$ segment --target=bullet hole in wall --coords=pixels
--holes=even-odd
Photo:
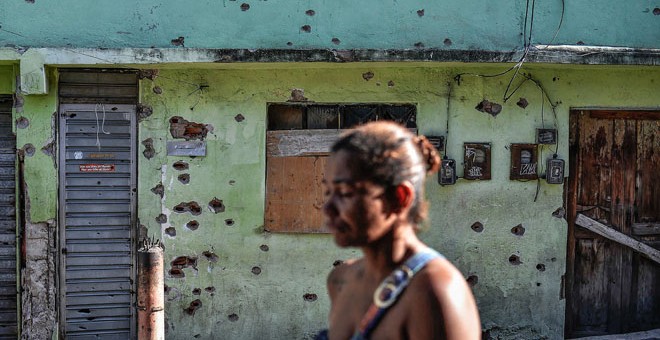
[[[203,254],[209,262],[215,263],[217,262],[219,258],[214,252],[209,251],[205,251],[201,254]]]
[[[236,182],[235,180],[230,180],[228,183],[228,184],[233,186]]]
[[[551,262],[556,262],[557,260],[556,256],[555,258],[554,256],[552,259],[551,257]]]
[[[202,213],[201,208],[197,202],[193,201],[189,202],[182,202],[174,207],[173,210],[177,213],[183,213],[190,212],[191,214],[196,216],[201,214]]]
[[[178,256],[180,257],[176,257],[171,263],[171,267],[175,268],[184,269],[182,268],[192,267],[193,269],[197,269],[197,257],[191,256]]]
[[[501,111],[503,107],[499,104],[494,102],[489,101],[485,99],[479,103],[475,107],[475,109],[481,112],[485,112],[490,114],[494,117],[498,115]]]
[[[301,31],[308,33],[310,33],[312,29],[310,25],[304,25],[301,27]]]
[[[161,213],[155,219],[157,223],[162,224],[166,223],[167,221],[168,220],[166,215]]]
[[[586,44],[582,41],[579,41],[575,44],[578,45],[584,45]]]
[[[365,81],[368,81],[374,77],[374,73],[370,71],[363,73],[362,76]]]
[[[387,84],[390,88],[395,86],[395,85],[394,81],[390,80],[389,80]]]
[[[225,211],[225,207],[222,200],[221,200],[216,197],[214,197],[209,203],[208,205],[210,210],[215,213],[220,213]]]
[[[234,117],[235,121],[240,123],[241,122],[245,120],[245,117],[241,114],[240,113],[238,114]]]
[[[523,224],[518,224],[520,225],[515,226],[511,229],[511,233],[518,236],[523,236],[525,232],[525,228],[521,225]]]
[[[315,294],[311,293],[307,293],[303,295],[303,299],[308,302],[312,302],[317,300],[318,296]]]
[[[196,338],[200,338],[201,336],[201,334],[196,334],[192,337]]]
[[[509,263],[513,265],[519,265],[523,263],[520,261],[520,257],[514,254],[515,255],[511,255],[508,260],[509,260]]]
[[[165,234],[171,237],[175,237],[176,235],[176,229],[173,227],[169,227],[165,229]]]
[[[190,180],[190,175],[188,174],[181,174],[176,178],[183,184],[189,184]]]
[[[161,87],[160,86],[156,86],[152,88],[153,92],[153,93],[158,94],[159,94],[159,95],[163,93],[163,91]]]
[[[256,266],[254,266],[253,268],[252,266],[251,272],[255,275],[259,275],[261,272],[262,271],[260,267]]]
[[[559,80],[560,78],[555,76],[555,77],[552,78],[552,81],[555,82]]]
[[[309,16],[313,16],[315,15],[315,11],[311,9],[308,10],[304,13]]]
[[[203,140],[207,135],[209,131],[212,131],[212,125],[191,122],[179,116],[174,116],[169,119],[170,127],[170,133],[173,138],[182,138],[186,140]]]
[[[470,275],[466,280],[468,284],[470,287],[474,287],[477,283],[478,285],[478,280],[479,280],[477,275]]]
[[[147,79],[152,80],[152,81],[156,79],[159,73],[159,69],[141,69],[140,71],[139,69],[137,74],[139,79]]]
[[[421,49],[425,47],[424,43],[420,42],[416,42],[414,45],[415,48]]]
[[[536,269],[542,272],[546,270],[545,265],[541,263],[539,263],[538,265],[537,263]]]
[[[152,138],[148,138],[144,140],[143,139],[142,144],[145,148],[143,152],[144,157],[148,159],[149,159],[153,158],[155,154],[155,150],[153,146],[153,140]]]
[[[419,9],[421,10],[417,10],[417,14],[419,17],[423,17],[425,13],[425,10],[423,9]]]
[[[445,38],[443,42],[444,45],[447,46],[451,46],[453,42],[452,41],[451,39],[447,38]]]
[[[242,3],[240,6],[241,11],[248,11],[250,9],[250,5],[246,3]]]
[[[189,165],[187,162],[183,161],[178,161],[174,163],[173,164],[173,168],[176,170],[181,171],[189,169]]]
[[[139,123],[153,114],[153,109],[151,106],[142,104],[143,103],[138,103],[136,106],[136,114],[138,118]]]
[[[159,198],[163,198],[164,194],[164,187],[161,182],[155,186],[156,187],[151,188],[151,192],[159,196],[161,197]]]
[[[26,3],[33,4],[35,3],[35,0],[25,0]]]
[[[289,42],[286,43],[287,46],[292,46],[293,44],[293,43],[289,41]]]
[[[345,261],[341,260],[335,260],[333,263],[333,267],[335,267],[342,264]]]
[[[28,118],[24,117],[18,117],[20,118],[16,119],[16,127],[19,129],[24,129],[28,127],[29,127],[29,122]]]
[[[169,272],[171,277],[176,278],[181,278],[185,277],[183,270],[184,268],[191,267],[197,271],[197,257],[180,256],[176,258],[171,262],[171,268]]]
[[[206,287],[204,290],[208,293],[214,293],[216,290],[216,288],[212,286],[208,286],[210,287]]]
[[[656,15],[660,15],[660,8],[657,8],[657,7],[653,9],[653,14]]]
[[[234,322],[238,321],[239,317],[238,315],[233,313],[233,314],[228,315],[228,320],[232,322]]]
[[[190,303],[189,307],[184,309],[185,312],[189,315],[194,315],[197,309],[201,308],[202,307],[202,303],[201,300],[197,299]]]
[[[289,97],[288,102],[300,102],[309,101],[307,100],[309,99],[304,96],[304,89],[294,88],[292,90],[290,98]]]
[[[563,207],[559,207],[561,208],[556,209],[552,214],[553,217],[560,218],[564,218],[566,214],[565,210]]]
[[[44,145],[41,149],[41,150],[45,155],[49,156],[53,156],[55,153],[55,142],[54,140]]]
[[[335,37],[334,36],[331,40],[332,43],[336,45],[339,45],[341,43],[340,39],[339,39]]]
[[[175,46],[179,46],[186,47],[184,46],[185,38],[182,36],[179,37],[171,40],[171,44]]]
[[[200,288],[196,288],[192,290],[192,294],[195,295],[201,295],[201,290]]]
[[[516,103],[517,105],[518,106],[524,109],[525,108],[529,105],[528,101],[524,98],[520,98],[518,102]]]
[[[472,224],[471,229],[474,231],[478,233],[481,233],[484,229],[484,227],[482,223],[480,222],[476,222]]]
[[[261,250],[265,252],[269,251],[269,246],[265,244],[263,244],[259,247],[260,249]]]
[[[170,293],[171,289],[171,287],[169,287],[169,286],[165,284],[164,287],[164,294],[167,295]]]
[[[542,283],[538,282],[536,284],[537,287],[541,286],[541,284]]]
[[[225,224],[228,226],[233,226],[235,222],[234,221],[233,219],[225,219]]]
[[[185,277],[185,275],[183,271],[181,269],[177,268],[171,268],[169,272],[170,276],[173,278],[181,278]]]
[[[188,222],[187,221],[186,226],[187,228],[194,231],[195,230],[197,230],[199,226],[199,222],[195,220],[192,220]]]
[[[23,146],[23,151],[25,155],[29,157],[33,156],[35,152],[35,148],[32,144],[28,143]]]

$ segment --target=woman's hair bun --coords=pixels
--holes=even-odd
[[[425,136],[422,135],[415,137],[415,141],[419,150],[420,150],[422,156],[422,160],[425,161],[427,174],[429,174],[437,172],[440,166],[441,161],[439,152],[429,141]]]

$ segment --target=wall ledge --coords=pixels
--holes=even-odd
[[[567,45],[531,46],[526,56],[522,50],[510,51],[455,50],[433,49],[408,49],[386,50],[357,49],[351,50],[309,49],[302,50],[286,49],[248,49],[136,48],[109,49],[103,48],[16,48],[10,47],[0,48],[0,63],[11,63],[20,62],[21,84],[21,92],[25,94],[47,94],[45,65],[77,67],[99,67],[108,66],[130,68],[142,68],[149,65],[182,64],[198,63],[202,64],[291,63],[328,63],[332,64],[362,62],[447,62],[474,63],[505,63],[518,62],[525,56],[525,62],[543,64],[605,65],[621,65],[660,66],[660,49],[640,49],[634,48]]]

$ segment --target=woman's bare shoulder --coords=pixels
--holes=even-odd
[[[429,262],[425,268],[416,275],[411,285],[416,284],[417,288],[413,290],[425,295],[429,302],[436,304],[440,309],[447,337],[451,339],[460,339],[462,334],[464,339],[479,339],[481,327],[477,308],[473,294],[462,273],[449,261],[443,258],[438,258]]]
[[[352,281],[363,267],[363,259],[349,259],[334,267],[330,272],[327,278],[327,288],[331,299],[333,299],[348,283]]]

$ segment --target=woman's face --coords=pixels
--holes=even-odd
[[[391,229],[396,217],[390,210],[390,205],[386,202],[385,188],[359,176],[355,172],[350,161],[350,153],[344,150],[340,150],[331,156],[328,161],[323,182],[325,187],[325,202],[323,208],[326,219],[326,225],[334,235],[336,244],[341,247],[347,247],[352,246],[357,247],[364,246],[379,239]]]

